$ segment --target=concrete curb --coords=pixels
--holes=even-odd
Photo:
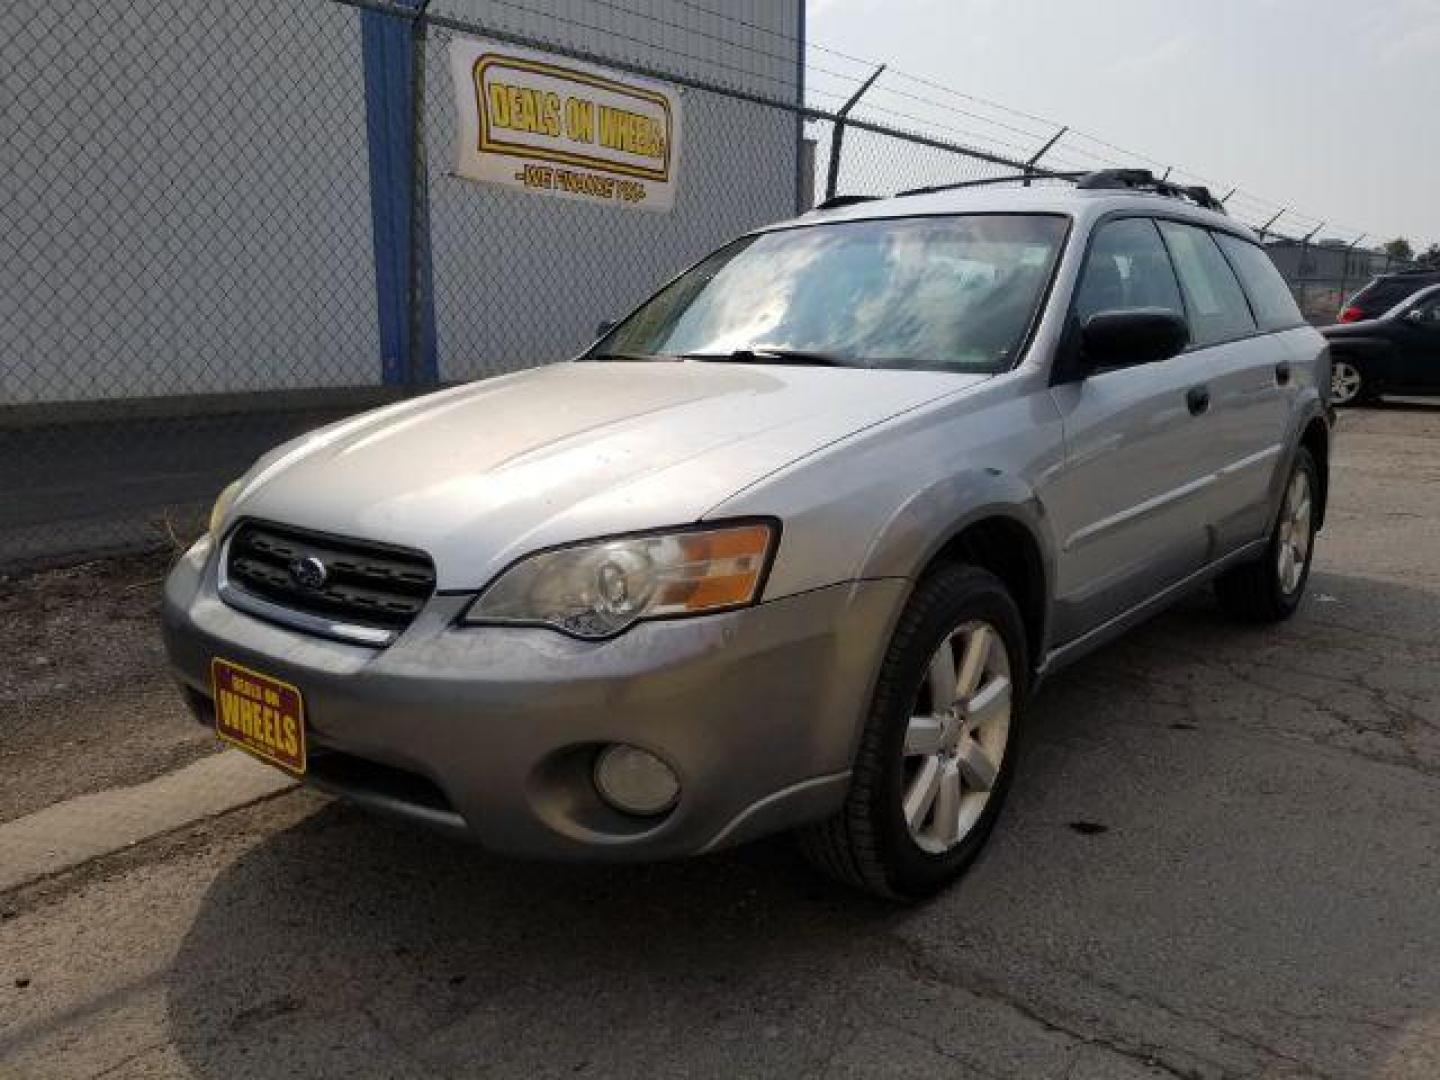
[[[294,779],[237,751],[226,750],[143,784],[77,797],[0,826],[0,892],[7,891],[202,819],[229,811],[294,786]]]

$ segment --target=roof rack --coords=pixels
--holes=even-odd
[[[895,193],[895,197],[901,197],[930,194],[960,189],[1005,183],[1022,182],[1049,179],[1056,179],[1068,181],[1077,181],[1086,174],[1077,172],[1069,173],[1052,173],[1022,172],[1000,176],[962,181],[903,190]]]
[[[1156,177],[1149,170],[1121,168],[1087,172],[1023,172],[901,190],[888,197],[910,197],[996,184],[1033,182],[1037,180],[1057,180],[1073,182],[1077,190],[1123,190],[1145,192],[1187,200],[1200,207],[1224,214],[1226,210],[1222,202],[1214,198],[1207,187],[1178,185]],[[814,210],[829,210],[887,197],[870,195],[834,195],[815,206]]]
[[[1127,190],[1144,191],[1170,197],[1187,199],[1200,207],[1222,213],[1226,212],[1224,205],[1212,195],[1207,187],[1178,185],[1155,177],[1148,169],[1108,169],[1085,174],[1076,179],[1076,188],[1080,190]]]

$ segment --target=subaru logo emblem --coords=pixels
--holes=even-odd
[[[314,556],[298,557],[290,563],[288,569],[290,577],[298,586],[310,590],[319,590],[329,578],[329,570],[322,560]]]

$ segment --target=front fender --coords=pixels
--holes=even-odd
[[[877,529],[867,550],[859,576],[918,578],[939,552],[967,528],[987,519],[1004,518],[1024,528],[1036,542],[1045,576],[1047,597],[1053,580],[1054,537],[1042,503],[1031,488],[1018,477],[992,469],[976,469],[948,476],[919,490]]]
[[[1041,373],[1016,372],[996,378],[963,394],[865,432],[782,470],[711,511],[713,517],[758,514],[779,517],[784,523],[781,544],[765,589],[768,599],[844,581],[887,579],[915,580],[935,555],[964,528],[988,517],[1006,518],[1024,528],[1042,554],[1047,584],[1053,579],[1054,536],[1037,492],[1065,459],[1061,419]]]

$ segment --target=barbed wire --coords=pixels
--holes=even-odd
[[[870,92],[891,94],[943,112],[957,112],[976,122],[1037,140],[1033,147],[1024,147],[1001,137],[950,125],[938,120],[888,106],[870,105],[872,111],[945,130],[977,143],[977,150],[993,146],[1028,157],[1053,134],[1065,128],[1064,144],[1050,149],[1045,158],[1066,167],[1086,167],[1075,156],[1115,168],[1139,162],[1183,182],[1207,186],[1216,196],[1229,192],[1229,201],[1247,204],[1259,225],[1276,213],[1314,228],[1326,225],[1342,234],[1359,235],[1367,232],[1206,176],[1185,165],[1169,162],[1121,145],[1088,130],[1006,104],[906,70],[888,66]],[[812,74],[838,80],[856,89],[881,63],[820,42],[765,26],[692,0],[672,0],[676,5],[784,43],[865,67],[864,73],[841,72],[806,59],[804,67],[808,93],[827,94],[830,100],[842,101],[847,96],[809,86]],[[590,1],[648,21],[691,32],[736,48],[747,49],[771,60],[782,56],[721,35],[712,34],[662,18],[620,8],[611,0]],[[1050,129],[1040,132],[894,86],[898,80]],[[512,6],[514,0],[495,0]]]

